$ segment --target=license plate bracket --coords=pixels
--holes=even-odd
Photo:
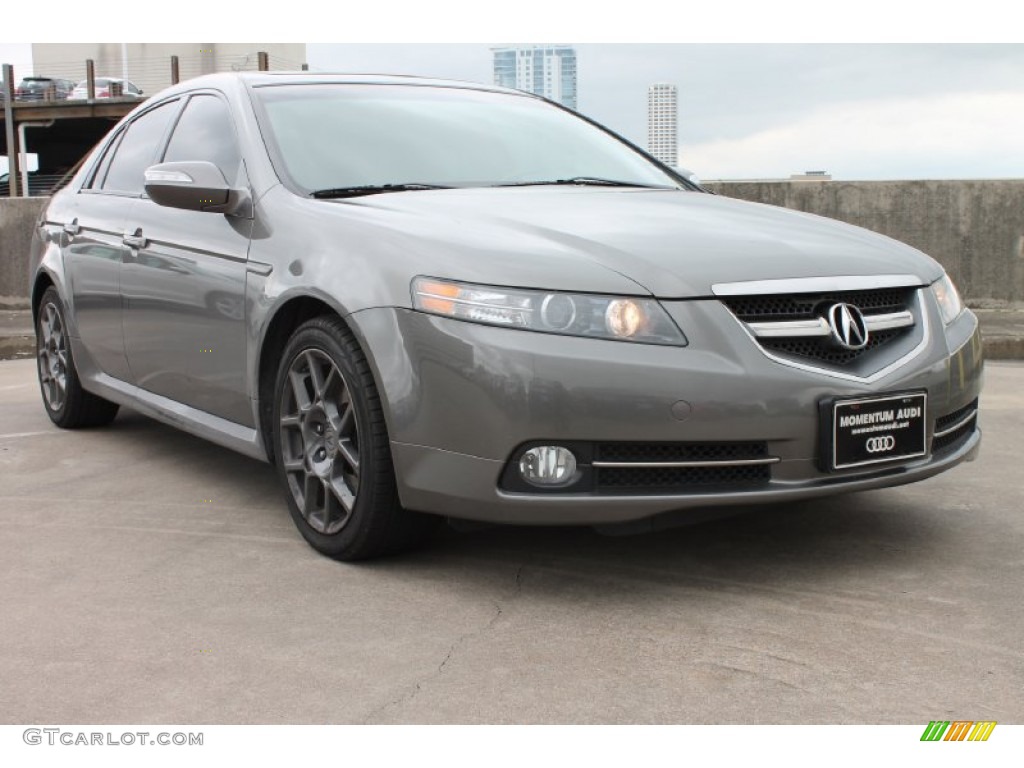
[[[851,398],[837,398],[822,403],[823,439],[822,466],[828,471],[834,471],[919,458],[927,455],[926,431],[927,417],[927,392],[920,391]]]

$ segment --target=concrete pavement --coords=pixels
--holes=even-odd
[[[985,434],[980,460],[916,485],[754,511],[741,517],[636,537],[604,538],[587,529],[493,528],[462,533],[446,531],[424,552],[371,564],[345,565],[320,557],[297,535],[269,467],[124,410],[109,428],[69,433],[55,429],[42,411],[32,360],[0,362],[0,721],[7,723],[747,723],[909,723],[961,719],[1024,723],[1024,611],[1024,521],[1018,436],[1024,431],[1024,364],[989,363],[980,421]]]

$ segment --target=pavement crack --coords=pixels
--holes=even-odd
[[[364,717],[362,724],[378,722],[377,717],[390,709],[413,701],[420,693],[425,685],[439,677],[460,648],[471,640],[487,634],[496,624],[505,612],[501,603],[493,603],[494,613],[485,625],[476,630],[464,633],[457,638],[450,646],[444,658],[435,671],[418,681],[405,693],[373,710]],[[517,599],[522,594],[522,576],[525,565],[519,565],[515,575],[515,592],[511,599]]]

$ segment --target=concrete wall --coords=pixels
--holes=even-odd
[[[976,305],[1024,301],[1024,180],[986,181],[775,182],[719,182],[706,185],[721,195],[791,208],[845,221],[901,240],[929,254],[945,267],[964,295]]]
[[[27,306],[29,293],[28,280],[28,268],[29,248],[35,222],[50,198],[40,197],[38,198],[0,198],[0,306]]]
[[[966,298],[976,305],[1024,302],[1024,181],[934,181],[850,182],[832,181],[828,182],[752,182],[716,183],[707,185],[722,195],[792,208],[838,219],[886,234],[918,248],[937,259],[948,270]],[[26,298],[28,245],[34,223],[47,198],[13,199],[0,199],[0,302],[10,303],[11,297]]]

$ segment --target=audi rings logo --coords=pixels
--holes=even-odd
[[[867,439],[865,445],[867,452],[872,454],[877,453],[887,452],[891,450],[895,447],[895,438],[890,435],[884,436],[872,437]]]
[[[864,348],[868,342],[869,334],[864,316],[857,307],[846,303],[836,303],[829,308],[827,314],[827,320],[833,340],[844,348],[851,350],[858,350]]]

